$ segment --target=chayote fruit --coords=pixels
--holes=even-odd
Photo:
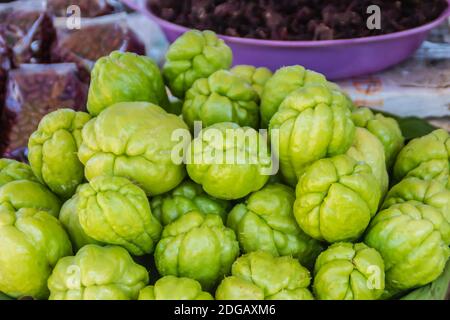
[[[78,200],[76,206],[79,218],[79,222],[85,234],[94,239],[103,243],[122,246],[132,254],[138,256],[152,253],[155,245],[160,237],[162,227],[156,218],[152,214],[149,202],[143,190],[127,179],[119,177],[113,177],[103,176],[95,178],[88,184],[80,186],[77,193]]]
[[[44,299],[48,297],[47,281],[52,269],[60,258],[73,254],[70,241],[62,226],[56,218],[47,212],[31,208],[23,208],[16,210],[12,207],[0,205],[0,291],[14,298],[31,297],[38,299]]]
[[[10,182],[20,180],[26,180],[38,182],[38,180],[33,173],[31,167],[26,164],[14,160],[6,159],[0,159],[0,187]]]
[[[450,189],[450,136],[448,132],[440,128],[425,136],[410,141],[399,153],[394,168],[394,178],[398,181],[406,177],[416,177],[425,180],[436,180],[443,183]]]
[[[264,89],[264,87],[268,80],[272,77],[272,73],[268,68],[262,67],[257,68],[253,66],[249,65],[237,65],[230,70],[232,73],[237,75],[252,85],[253,89],[258,93],[259,97],[261,97]]]
[[[210,293],[203,291],[199,282],[195,280],[187,278],[179,278],[172,276],[165,276],[157,281],[153,286],[148,286],[141,290],[139,296],[138,300],[214,300]]]
[[[110,107],[86,124],[82,131],[83,141],[79,150],[79,158],[85,166],[85,176],[89,181],[98,176],[106,175],[113,176],[120,176],[128,178],[137,184],[149,195],[161,194],[174,188],[185,178],[185,169],[183,165],[173,161],[172,156],[174,148],[180,144],[171,137],[178,129],[190,138],[188,129],[184,122],[178,117],[167,113],[162,109],[150,103],[136,102],[134,103],[120,103]],[[190,141],[186,141],[183,145],[187,145]]]
[[[260,147],[266,143],[259,141],[264,138],[254,129],[247,127],[240,128],[236,123],[219,123],[202,130],[197,138],[192,141],[187,150],[187,170],[191,179],[202,185],[204,190],[210,195],[220,199],[231,200],[242,198],[254,191],[261,189],[269,179],[271,164],[271,159],[268,150]]]
[[[107,56],[99,59],[92,70],[90,86],[88,95],[87,108],[89,112],[92,116],[97,116],[105,109],[115,104],[122,102],[149,102],[159,106],[165,109],[169,107],[169,101],[162,77],[158,67],[151,59],[145,56],[141,56],[128,52],[120,52],[116,51]]]
[[[443,271],[450,254],[450,223],[443,215],[441,211],[433,207],[417,201],[406,201],[406,202],[393,205],[377,214],[371,223],[365,238],[366,243],[380,252],[385,262],[386,270],[386,285],[392,291],[405,290],[425,285],[435,280]]]
[[[217,199],[205,193],[201,186],[189,180],[186,180],[173,190],[166,194],[154,197],[151,202],[151,208],[154,215],[161,223],[164,226],[172,222],[181,216],[191,211],[198,211],[204,214],[212,214],[220,216],[224,222],[230,207],[230,205],[228,201]]]
[[[78,149],[81,143],[81,131],[83,127],[90,119],[89,114],[82,112],[76,112],[71,109],[60,109],[45,116],[41,121],[37,130],[31,135],[28,146],[29,153],[28,156],[33,171],[40,181],[45,184],[56,194],[64,199],[70,198],[75,192],[78,185],[81,184],[84,178],[84,168],[77,155]]]
[[[96,244],[100,245],[101,243],[86,235],[79,221],[79,214],[77,208],[77,203],[78,197],[76,194],[74,197],[65,202],[61,209],[59,217],[60,222],[64,227],[72,243],[75,253],[84,246],[88,244]]]
[[[219,70],[207,78],[198,79],[187,92],[182,111],[183,118],[192,130],[194,127],[194,121],[201,121],[203,127],[208,127],[216,123],[227,122],[233,122],[243,126],[258,128],[259,124],[259,96],[249,83],[229,71]]]
[[[374,187],[372,182],[376,181],[369,166],[363,163],[359,163],[349,156],[341,155],[336,157],[319,160],[309,167],[300,180],[296,189],[297,198],[294,205],[294,215],[300,227],[309,235],[318,240],[324,240],[330,243],[344,241],[354,241],[360,237],[377,211],[381,196],[379,187]]]
[[[307,86],[292,93],[286,98],[270,122],[270,132],[273,140],[275,135],[279,134],[279,147],[273,150],[279,157],[281,171],[285,179],[290,185],[294,186],[307,167],[315,161],[320,159],[345,153],[351,146],[354,140],[355,128],[351,118],[350,103],[346,96],[339,91],[333,90],[326,86]]]
[[[252,193],[244,203],[238,204],[233,208],[228,217],[227,226],[234,230],[238,238],[242,251],[246,253],[257,251],[264,251],[269,253],[274,256],[291,256],[299,260],[301,264],[308,267],[312,267],[316,258],[322,250],[322,245],[317,241],[309,237],[298,227],[293,214],[293,206],[295,199],[295,192],[289,187],[279,184],[269,184],[259,191]]]
[[[162,276],[171,275],[181,277],[187,277],[196,280],[200,282],[204,290],[208,290],[215,286],[222,277],[229,273],[232,264],[239,254],[239,245],[236,239],[234,232],[224,226],[220,217],[216,215],[205,215],[196,211],[192,211],[182,216],[164,228],[160,242],[157,244],[155,252],[155,261],[157,269]]]
[[[384,196],[388,190],[389,186],[389,178],[386,166],[384,148],[379,139],[367,130],[363,128],[357,127],[355,133],[355,139],[351,148],[345,153],[357,161],[364,162],[370,166],[375,177],[379,185],[380,185],[381,195]]]
[[[135,263],[130,255],[125,249],[115,246],[110,246],[102,247],[90,244],[83,247],[75,256],[65,257],[58,261],[48,281],[48,286],[50,290],[50,300],[134,300],[138,298],[139,291],[148,284],[149,278],[147,271],[144,267]]]
[[[191,87],[195,81],[201,78],[207,78],[216,71],[229,68],[231,66],[233,57],[231,49],[226,45],[224,41],[218,38],[214,32],[210,31],[206,31],[190,30],[177,39],[170,47],[166,55],[166,61],[163,67],[163,75],[165,80],[173,95],[179,98],[184,98],[185,94]]]
[[[31,208],[46,212],[58,218],[61,206],[61,202],[54,194],[41,184],[33,181],[25,180],[19,180],[17,181],[10,182],[0,187],[0,215],[4,210],[9,211],[17,211],[24,208]]]
[[[368,108],[357,108],[352,114],[352,119],[356,126],[365,128],[373,134],[380,140],[384,147],[387,167],[391,168],[395,160],[398,153],[404,146],[404,138],[398,123],[395,119],[386,117],[379,113],[375,114]]]
[[[382,257],[379,252],[363,243],[351,244],[353,243],[335,243],[319,255],[315,265],[315,274],[313,286],[314,292],[316,297],[321,300],[376,300],[380,298],[383,293],[385,285],[385,267]]]
[[[241,257],[234,262],[232,268],[232,275],[226,278],[221,282],[216,291],[216,300],[313,300],[313,296],[308,289],[311,279],[309,271],[305,268],[301,266],[297,260],[287,256],[281,257],[274,257],[266,252],[260,252],[256,251],[248,254]]]

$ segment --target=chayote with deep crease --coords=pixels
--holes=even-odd
[[[352,119],[356,126],[366,128],[380,140],[384,147],[387,167],[391,168],[395,161],[397,155],[404,146],[404,138],[398,123],[395,119],[385,116],[379,113],[374,114],[369,108],[359,108],[352,112]]]
[[[206,78],[218,70],[227,69],[231,66],[233,57],[231,49],[227,46],[223,40],[219,39],[215,33],[211,31],[206,31],[190,30],[177,39],[169,48],[166,57],[166,61],[163,67],[163,75],[166,83],[170,89],[173,95],[179,98],[184,98],[185,94],[191,87],[195,81],[201,78]]]
[[[383,293],[385,286],[385,268],[383,259],[379,252],[363,243],[351,244],[353,243],[335,243],[319,255],[315,265],[315,274],[313,286],[314,292],[316,297],[321,300],[376,300],[380,298]]]
[[[138,300],[214,300],[210,293],[203,291],[199,282],[195,280],[187,278],[179,278],[172,276],[166,276],[159,279],[154,285],[146,287],[140,291]]]
[[[177,116],[169,114],[159,107],[150,103],[140,102],[133,103],[120,103],[110,107],[85,125],[82,132],[83,139],[78,155],[81,161],[85,166],[85,176],[89,181],[96,177],[105,175],[126,177],[141,187],[147,194],[152,196],[164,193],[176,187],[185,177],[185,169],[183,164],[174,162],[172,154],[174,150],[180,143],[171,136],[179,129],[185,136],[190,137],[186,124]],[[182,148],[190,142],[184,141]]]
[[[311,281],[310,272],[305,268],[295,259],[287,256],[281,257],[274,257],[268,253],[259,251],[250,253],[241,257],[234,262],[232,268],[232,275],[223,279],[216,291],[216,300],[314,300],[313,296],[308,288]]]
[[[159,106],[165,109],[169,107],[169,102],[162,76],[158,67],[149,57],[143,56],[128,52],[121,52],[115,51],[108,56],[100,58],[96,63],[91,73],[91,81],[88,95],[87,108],[89,112],[92,116],[97,116],[105,109],[115,104],[122,102],[149,102]]]
[[[315,239],[331,243],[343,241],[353,241],[358,239],[364,232],[372,217],[376,214],[381,197],[380,187],[372,185],[376,180],[369,166],[364,163],[359,163],[349,156],[341,155],[336,157],[319,160],[310,166],[300,180],[296,190],[297,198],[294,205],[294,215],[299,225],[304,232]]]
[[[443,271],[450,254],[450,224],[441,211],[429,205],[413,200],[392,205],[377,214],[371,223],[365,238],[366,243],[380,252],[384,259],[386,270],[386,283],[388,290],[393,293],[425,285],[435,280]]]
[[[72,249],[70,241],[62,226],[54,216],[48,212],[32,208],[26,208],[16,209],[0,201],[0,291],[14,298],[31,297],[37,299],[46,299],[48,295],[47,280],[53,268],[59,259],[72,254]]]
[[[138,256],[152,253],[155,245],[160,237],[162,227],[156,218],[152,215],[149,202],[144,191],[127,179],[119,177],[114,177],[102,176],[94,179],[88,184],[80,186],[77,193],[78,200],[76,206],[78,213],[80,225],[85,233],[90,237],[103,243],[121,246],[125,248],[132,254]]]
[[[308,267],[312,267],[316,258],[322,250],[322,245],[317,241],[309,237],[298,227],[293,214],[293,206],[295,199],[295,193],[293,189],[284,185],[276,183],[267,185],[262,189],[251,194],[245,202],[236,205],[229,214],[227,224],[227,226],[234,230],[238,238],[242,251],[246,253],[257,251],[263,251],[271,253],[274,256],[291,256],[299,260],[301,264]]]
[[[270,122],[270,133],[273,140],[277,133],[279,135],[279,148],[274,149],[280,160],[280,168],[284,178],[290,185],[295,186],[297,182],[308,166],[317,160],[345,153],[351,146],[354,140],[355,128],[351,118],[351,105],[347,97],[342,93],[327,86],[307,86],[292,93],[282,103]]]
[[[26,164],[14,160],[8,159],[0,159],[0,187],[10,182],[20,180],[26,180],[38,182],[38,180],[35,176],[30,166]]]
[[[238,76],[226,70],[219,70],[207,78],[198,79],[187,92],[182,111],[183,118],[192,130],[196,121],[201,121],[203,127],[207,127],[216,123],[227,122],[233,122],[243,126],[248,126],[256,129],[259,125],[259,98],[258,94],[249,83]]]
[[[229,273],[232,264],[239,255],[239,245],[236,239],[234,232],[224,226],[220,217],[216,215],[205,215],[196,211],[192,211],[182,216],[164,228],[160,242],[157,245],[154,256],[157,269],[162,276],[173,275],[173,276],[190,278],[200,282],[204,290],[208,290],[214,287],[221,279],[221,278]]]
[[[258,93],[259,97],[261,97],[266,83],[272,76],[272,72],[268,69],[264,67],[259,67],[259,68],[249,65],[238,65],[229,70],[233,73],[237,75],[252,85],[253,89]]]
[[[125,249],[115,246],[110,246],[102,247],[90,244],[84,247],[74,256],[66,257],[59,260],[54,269],[48,281],[48,286],[50,290],[50,300],[137,300],[140,290],[148,284],[149,278],[147,270],[142,266],[135,263],[130,255]]]
[[[177,219],[181,216],[191,211],[198,211],[204,214],[212,214],[220,216],[225,223],[230,206],[229,201],[217,199],[205,193],[201,186],[189,180],[186,180],[173,190],[166,194],[154,197],[151,201],[151,207],[153,215],[165,226]]]
[[[425,180],[433,180],[441,182],[450,189],[450,136],[448,132],[442,129],[438,129],[427,135],[410,141],[399,153],[393,170],[394,178],[398,181],[406,177],[416,177]]]
[[[91,118],[88,113],[80,112],[76,112],[71,109],[60,109],[49,114],[44,117],[39,124],[38,129],[31,135],[28,146],[29,153],[28,156],[33,171],[40,181],[45,184],[56,194],[64,199],[68,199],[75,193],[77,186],[83,182],[84,178],[84,168],[77,155],[78,149],[81,143],[81,131],[83,127]]]
[[[268,180],[271,172],[271,158],[264,142],[260,141],[263,137],[255,130],[249,127],[240,127],[234,123],[219,123],[202,130],[197,138],[192,141],[187,150],[187,170],[191,179],[202,186],[205,191],[210,195],[220,199],[233,200],[242,198],[253,192],[262,188]]]

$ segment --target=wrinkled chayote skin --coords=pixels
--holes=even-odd
[[[395,119],[387,117],[379,113],[375,114],[368,108],[357,108],[352,114],[352,119],[356,126],[366,128],[380,140],[383,145],[385,150],[386,162],[388,168],[391,168],[399,151],[404,147],[404,138],[398,123]]]
[[[0,205],[0,291],[14,298],[31,297],[38,299],[46,299],[48,295],[47,281],[52,269],[60,258],[72,254],[72,249],[70,241],[62,226],[56,218],[47,212],[36,209],[24,208],[17,210]]]
[[[199,282],[195,280],[187,278],[179,278],[172,276],[165,276],[157,281],[154,286],[148,286],[141,290],[139,295],[138,300],[214,300],[210,293],[203,291]]]
[[[10,182],[0,187],[0,215],[3,210],[9,211],[10,210],[17,211],[24,208],[32,208],[47,212],[53,216],[58,217],[61,206],[60,200],[54,194],[41,184],[37,182],[26,180],[20,180],[16,181]]]
[[[152,253],[155,245],[160,237],[162,227],[156,218],[152,215],[149,202],[144,191],[127,179],[119,177],[113,177],[104,176],[95,178],[88,184],[80,186],[77,193],[78,200],[76,206],[78,213],[80,224],[85,234],[94,239],[103,243],[121,246],[125,248],[132,254],[138,256]]]
[[[78,211],[76,206],[78,198],[76,194],[74,197],[65,202],[60,211],[59,219],[68,234],[73,246],[74,252],[76,252],[84,246],[88,244],[99,244],[101,243],[86,235],[86,234],[80,224],[79,219]]]
[[[80,160],[85,166],[85,176],[89,181],[95,177],[105,175],[126,177],[140,186],[150,196],[161,194],[174,188],[185,178],[185,169],[183,165],[172,161],[172,150],[181,143],[171,138],[176,129],[180,129],[189,136],[187,125],[179,117],[167,113],[161,108],[150,103],[140,102],[133,103],[120,103],[110,107],[85,125],[82,132],[83,140],[78,153]],[[183,145],[187,145],[190,141],[185,141]]]
[[[380,252],[385,262],[386,270],[386,285],[392,291],[405,290],[424,285],[433,281],[441,274],[450,255],[450,223],[443,215],[441,211],[431,206],[415,201],[408,201],[403,203],[393,205],[377,214],[371,223],[365,238],[366,243]]]
[[[253,66],[249,65],[238,65],[229,70],[233,73],[237,75],[252,85],[253,88],[258,94],[261,98],[264,88],[264,87],[268,80],[272,77],[272,73],[268,68],[262,67],[257,68]]]
[[[364,162],[370,166],[375,177],[381,188],[381,195],[384,196],[388,190],[389,184],[389,178],[386,166],[384,148],[379,139],[367,130],[363,128],[357,127],[355,133],[355,139],[351,148],[347,152],[346,154],[358,161]]]
[[[309,167],[298,183],[296,191],[297,198],[294,205],[294,215],[300,227],[309,235],[315,239],[331,243],[343,241],[354,241],[360,237],[377,211],[381,196],[379,187],[372,184],[376,181],[368,164],[356,162],[352,157],[341,155],[336,157],[319,160]]]
[[[31,167],[23,163],[14,160],[6,159],[0,159],[0,187],[10,182],[20,180],[26,180],[38,182],[38,180],[33,173]]]
[[[81,143],[81,131],[83,127],[91,118],[89,114],[82,112],[76,112],[71,109],[60,109],[45,116],[40,123],[37,130],[31,135],[28,146],[29,153],[28,156],[33,171],[40,181],[48,186],[52,192],[64,199],[70,198],[75,192],[78,185],[81,184],[84,178],[84,168],[77,155],[78,149]]]
[[[170,47],[166,55],[166,61],[163,67],[163,73],[164,79],[171,91],[173,95],[179,98],[184,98],[186,91],[189,90],[196,80],[202,78],[206,78],[218,70],[227,69],[231,66],[233,57],[231,49],[226,45],[224,41],[218,38],[214,32],[210,31],[206,31],[190,30],[177,39]]]
[[[354,140],[355,127],[351,119],[350,103],[347,97],[339,91],[331,89],[326,86],[307,86],[292,93],[282,103],[270,122],[270,131],[272,139],[278,130],[279,137],[279,146],[276,150],[280,160],[280,169],[285,179],[291,186],[295,186],[298,180],[308,166],[317,160],[345,153],[351,146]]]
[[[399,153],[394,168],[394,178],[398,181],[406,177],[416,177],[425,180],[434,180],[444,183],[450,190],[450,136],[448,132],[442,129],[439,129],[425,136],[410,141]]]
[[[193,211],[198,211],[204,214],[212,214],[220,216],[224,223],[231,204],[228,201],[217,199],[205,193],[201,186],[189,180],[186,180],[173,190],[166,194],[154,197],[151,201],[151,207],[153,215],[160,221],[163,226],[167,225],[186,213]]]
[[[328,83],[324,75],[304,68],[304,67],[297,65],[279,68],[274,74],[266,83],[261,98],[261,120],[263,128],[267,128],[271,119],[278,109],[281,104],[287,96],[298,89],[311,84],[327,85]]]
[[[50,290],[50,300],[137,300],[140,290],[148,284],[149,278],[147,271],[144,267],[135,263],[128,252],[123,248],[115,246],[110,246],[102,247],[90,244],[84,247],[74,256],[66,257],[59,260],[48,280],[48,286]]]
[[[385,285],[385,268],[383,259],[378,251],[369,247],[363,243],[351,244],[353,243],[335,243],[319,255],[315,267],[315,274],[313,286],[315,296],[321,300],[376,300],[380,298],[383,293]]]
[[[232,268],[232,275],[224,279],[217,288],[215,296],[217,300],[314,300],[313,296],[308,288],[310,284],[311,279],[309,271],[305,268],[301,266],[297,260],[287,256],[281,257],[274,257],[268,253],[259,251],[250,253],[241,257],[234,262]]]
[[[312,267],[317,256],[322,251],[322,247],[320,243],[306,235],[298,226],[293,215],[293,206],[295,199],[295,193],[293,189],[284,185],[276,183],[267,185],[259,191],[252,193],[245,202],[237,205],[233,208],[228,217],[227,226],[234,230],[238,238],[242,251],[246,253],[257,251],[263,251],[268,252],[274,256],[292,256],[300,261],[301,264],[307,267]]]
[[[162,276],[171,275],[181,277],[187,277],[196,280],[200,282],[204,290],[208,290],[215,286],[222,277],[229,273],[232,264],[239,254],[239,245],[236,239],[234,232],[224,226],[220,217],[216,215],[205,215],[196,211],[192,211],[182,216],[164,228],[160,242],[157,245],[155,252],[155,261],[157,269]]]
[[[271,159],[268,150],[259,150],[261,135],[255,130],[249,127],[240,127],[234,123],[219,123],[202,130],[197,138],[192,141],[188,148],[187,154],[188,156],[187,170],[190,178],[197,183],[202,185],[203,189],[210,195],[220,199],[233,200],[242,198],[254,191],[261,189],[269,179],[271,164]],[[229,163],[225,163],[229,154],[234,150],[234,160]],[[217,155],[221,155],[222,161],[218,161]]]
[[[92,116],[97,116],[105,109],[115,104],[122,102],[149,102],[159,106],[165,109],[169,107],[169,103],[162,76],[158,67],[151,59],[145,56],[141,56],[128,52],[121,52],[115,51],[108,56],[100,58],[96,63],[92,71],[87,104],[87,109]]]
[[[258,128],[259,124],[259,97],[256,91],[252,88],[251,84],[229,71],[223,70],[219,70],[207,78],[198,79],[187,92],[182,111],[183,118],[192,130],[194,127],[194,121],[201,121],[203,127],[207,127],[216,123],[227,122],[234,122],[242,126],[246,126]]]

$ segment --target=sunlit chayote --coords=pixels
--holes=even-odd
[[[336,157],[319,160],[310,166],[299,181],[296,191],[297,197],[294,206],[294,215],[299,225],[305,233],[318,240],[324,240],[330,243],[344,241],[355,241],[362,235],[369,223],[371,218],[376,214],[381,196],[379,185],[373,183],[376,179],[369,166],[364,163],[359,163],[349,156],[341,155]]]
[[[250,253],[241,257],[234,262],[232,268],[232,275],[224,279],[217,288],[215,296],[217,300],[312,300],[313,296],[308,288],[311,281],[310,272],[305,268],[295,259],[287,256],[281,257],[274,257],[268,253],[259,251]]]
[[[166,61],[163,68],[163,73],[164,79],[171,91],[173,95],[179,98],[183,98],[187,90],[189,90],[195,81],[201,78],[207,78],[216,71],[229,68],[232,63],[233,55],[231,49],[227,46],[223,40],[219,39],[215,33],[211,31],[206,31],[190,30],[182,35],[170,46],[166,55]]]
[[[7,183],[18,180],[26,180],[38,182],[38,180],[35,176],[30,166],[26,164],[14,160],[8,159],[0,159],[0,187]]]
[[[352,243],[334,243],[325,251],[320,254],[315,265],[315,273],[313,287],[315,296],[321,300],[376,300],[382,296],[385,286],[385,270],[383,258],[378,251],[369,247],[363,243],[352,244]]]
[[[229,70],[233,73],[237,75],[252,85],[253,88],[258,94],[261,98],[264,88],[264,87],[267,82],[272,76],[272,72],[268,69],[264,67],[259,67],[259,68],[249,65],[238,65]]]
[[[172,276],[166,276],[159,279],[154,285],[146,287],[140,291],[138,300],[214,300],[210,293],[203,291],[199,282],[195,280],[187,278],[179,278]]]

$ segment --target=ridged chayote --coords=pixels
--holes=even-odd
[[[0,159],[0,187],[7,183],[18,180],[26,180],[38,182],[38,180],[33,173],[31,167],[26,164],[14,160],[8,159]]]
[[[166,276],[159,279],[154,285],[146,287],[140,291],[139,300],[214,300],[210,293],[203,291],[199,282],[195,280],[187,278],[179,278],[172,276]]]
[[[238,65],[229,70],[233,73],[237,75],[252,85],[253,88],[258,94],[261,98],[266,83],[272,76],[272,72],[268,69],[264,67],[259,67],[259,68],[249,65]]]

